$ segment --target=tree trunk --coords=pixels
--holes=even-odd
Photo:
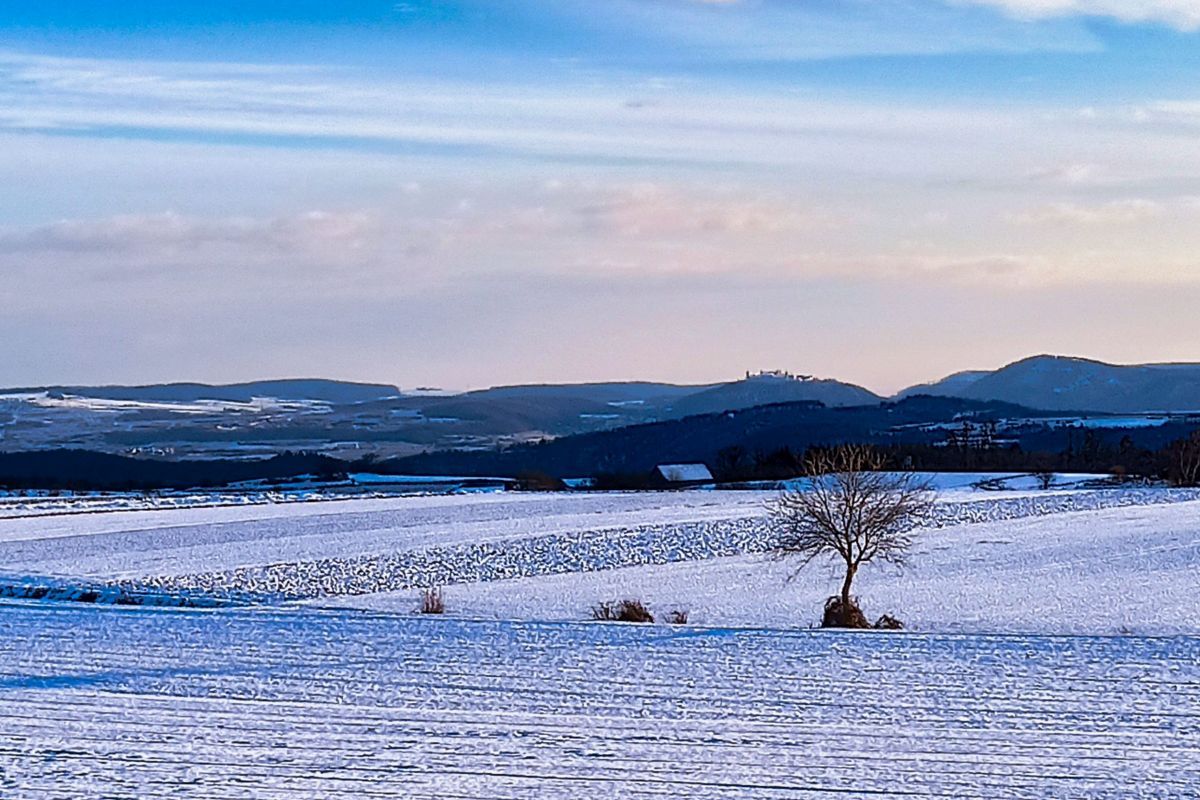
[[[846,576],[842,586],[841,597],[843,609],[849,609],[850,605],[850,594],[852,582],[856,572],[857,567],[851,564],[847,564]]]

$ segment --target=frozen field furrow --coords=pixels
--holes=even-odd
[[[652,520],[658,524],[753,517],[761,515],[772,492],[661,492],[600,494],[523,494],[517,493],[428,496],[235,507],[100,513],[0,520],[0,564],[10,571],[83,577],[138,577],[288,561],[292,562],[351,557],[434,546],[488,542],[572,532],[629,527]]]
[[[973,523],[922,532],[914,551],[911,567],[902,572],[884,568],[867,569],[858,580],[857,592],[869,614],[896,613],[912,629],[949,632],[1194,634],[1200,632],[1200,593],[1196,592],[1200,563],[1200,501],[1125,507]],[[674,609],[686,609],[692,622],[720,626],[807,627],[818,622],[820,609],[839,577],[817,563],[791,578],[795,566],[757,553],[718,558],[450,585],[443,590],[448,613],[471,618],[583,620],[598,602],[635,596],[660,616]],[[419,605],[416,591],[321,598],[319,604],[411,612]]]
[[[35,592],[132,593],[131,601],[167,604],[186,595],[192,603],[297,599],[410,612],[416,605],[412,587],[447,585],[452,613],[475,617],[579,620],[595,602],[636,594],[662,611],[684,607],[699,623],[738,626],[806,627],[823,601],[829,582],[817,569],[789,584],[787,565],[769,563],[761,553],[772,543],[762,519],[769,492],[669,492],[637,494],[496,494],[206,509],[0,520],[0,594],[24,598]],[[981,492],[945,495],[914,556],[915,571],[899,577],[882,571],[860,582],[870,609],[900,613],[908,624],[928,630],[1094,633],[1141,632],[1189,633],[1199,631],[1193,572],[1200,567],[1200,505],[1196,491],[1131,489],[1037,494]]]
[[[52,517],[81,514],[102,514],[110,512],[148,512],[190,509],[233,508],[252,506],[278,506],[284,504],[317,503],[343,500],[388,499],[395,495],[382,493],[299,490],[265,491],[166,492],[162,493],[124,492],[105,492],[52,495],[46,492],[12,492],[0,491],[0,518]]]
[[[626,522],[618,525],[615,512],[588,519],[576,515],[475,525],[465,524],[452,536],[374,543],[371,555],[354,555],[354,551],[318,559],[288,559],[276,550],[258,554],[258,563],[233,569],[182,574],[178,566],[123,583],[127,588],[160,592],[247,593],[292,599],[381,593],[409,587],[486,583],[523,577],[604,572],[625,567],[690,562],[769,551],[775,540],[763,520],[766,497],[748,508],[744,498],[725,502],[715,493],[700,493],[717,499],[666,513],[662,507],[622,513]],[[1123,489],[1042,495],[1003,496],[940,502],[922,526],[931,529],[1054,516],[1086,511],[1169,505],[1198,500],[1200,491]],[[512,534],[513,524],[527,534]],[[545,526],[551,530],[531,534]]]
[[[455,621],[302,609],[190,612],[42,605],[0,606],[0,794],[24,797],[417,797],[421,798],[664,797],[1114,797],[1188,797],[1200,787],[1200,638],[1082,638],[860,634]]]
[[[534,540],[598,531],[630,531],[646,526],[750,523],[762,517],[774,492],[659,492],[655,493],[491,494],[408,497],[233,507],[120,512],[0,519],[0,562],[8,572],[110,579],[183,575],[204,571],[229,571],[282,563],[314,563],[330,559],[348,560],[404,551]],[[943,494],[945,512],[939,524],[1007,518],[1076,509],[1168,502],[1200,494],[1162,490],[1122,490],[1031,494],[951,491]]]

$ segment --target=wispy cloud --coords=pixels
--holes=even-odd
[[[97,255],[108,258],[123,258],[133,255],[142,258],[160,258],[171,255],[189,258],[206,257],[208,248],[233,246],[250,248],[278,255],[305,251],[343,254],[363,247],[377,232],[377,221],[369,214],[313,211],[297,215],[265,219],[243,218],[204,219],[171,212],[119,216],[90,220],[68,220],[22,229],[0,231],[0,254],[62,254]]]
[[[0,55],[0,129],[143,137],[182,136],[217,142],[230,135],[269,144],[325,142],[335,146],[386,146],[462,156],[474,154],[531,156],[653,163],[767,164],[808,159],[807,153],[794,147],[797,140],[889,136],[941,136],[1007,125],[1004,116],[932,108],[875,106],[774,94],[770,99],[689,82],[667,87],[590,77],[566,84],[465,85],[427,80],[371,80],[347,71],[160,62],[108,61],[54,58],[9,53]],[[655,102],[629,103],[631,93],[648,93]]]
[[[828,216],[814,210],[802,210],[792,201],[783,197],[722,197],[685,195],[677,189],[650,183],[642,183],[605,193],[594,202],[574,209],[585,230],[629,236],[664,236],[695,234],[756,234],[798,230],[829,222]]]
[[[639,165],[828,168],[831,154],[857,148],[856,165],[880,177],[908,171],[914,153],[942,162],[959,155],[964,142],[989,140],[1002,135],[1036,137],[1053,126],[1078,129],[1098,122],[1077,114],[1053,118],[1038,110],[980,108],[976,103],[869,102],[759,86],[736,88],[691,77],[669,83],[587,74],[544,83],[462,82],[425,78],[377,78],[349,69],[56,58],[0,51],[0,129],[102,138],[177,139],[201,142],[376,150],[407,155],[534,159]],[[1187,107],[1163,105],[1161,113],[1184,113]]]
[[[1112,201],[1097,205],[1083,205],[1076,203],[1053,203],[1040,208],[1011,215],[1010,219],[1016,223],[1029,224],[1064,223],[1082,225],[1109,225],[1134,223],[1162,216],[1166,213],[1166,206],[1161,202],[1138,198]]]
[[[1081,186],[1095,184],[1103,181],[1105,177],[1105,170],[1098,165],[1091,163],[1074,162],[1065,164],[1046,167],[1040,167],[1030,172],[1029,177],[1031,181]]]
[[[1200,30],[1200,5],[1194,0],[955,0],[960,3],[996,7],[1020,19],[1040,19],[1079,15],[1109,17],[1125,22],[1160,22],[1188,31]]]
[[[873,56],[919,55],[924,56],[964,53],[1081,52],[1096,50],[1100,44],[1089,31],[1069,20],[1047,20],[1033,26],[1017,18],[1006,19],[986,10],[935,0],[849,0],[815,3],[786,0],[668,0],[659,3],[640,0],[610,0],[602,5],[591,3],[574,6],[583,14],[651,52],[649,45],[667,50],[673,59],[731,59],[743,61],[796,61]],[[552,8],[563,3],[534,3]]]
[[[223,380],[235,358],[245,374],[276,363],[307,373],[353,367],[360,377],[467,383],[528,378],[532,360],[544,379],[644,375],[712,379],[767,358],[796,359],[795,341],[818,342],[800,357],[840,362],[874,357],[866,373],[901,369],[877,344],[901,340],[920,362],[950,341],[964,353],[1033,341],[1063,297],[1115,298],[1112,318],[1135,293],[1144,305],[1119,328],[1158,348],[1162,321],[1148,298],[1169,296],[1184,321],[1198,296],[1196,198],[1200,193],[1199,109],[1183,68],[1172,83],[1130,69],[1146,41],[1182,52],[1196,40],[1160,28],[1194,26],[1193,4],[891,0],[705,2],[701,0],[464,0],[464,4],[400,3],[382,27],[301,25],[276,38],[248,25],[242,37],[182,38],[178,56],[148,31],[113,33],[113,46],[86,38],[49,43],[58,55],[0,50],[0,296],[0,339],[46,335],[17,354],[29,381],[66,379],[49,373],[72,360],[104,372],[146,359],[160,375],[206,363]],[[647,330],[688,331],[689,340],[647,347]],[[1089,14],[1155,25],[1135,33],[1083,18]],[[561,358],[528,358],[529,336]],[[17,35],[4,39],[12,49],[40,47]],[[1088,330],[1082,317],[1061,324],[1070,333]],[[131,360],[124,343],[140,337],[142,350]],[[70,52],[112,53],[110,58],[67,57]],[[1022,55],[1067,51],[1070,59]]]

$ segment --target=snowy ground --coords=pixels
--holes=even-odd
[[[234,489],[212,490],[165,490],[148,493],[133,491],[64,492],[43,490],[0,490],[0,519],[116,512],[170,510],[323,502],[372,499],[392,499],[400,495],[447,494],[458,487],[452,478],[413,479],[388,476],[388,480],[378,480],[371,474],[359,473],[344,481],[294,481],[283,487],[268,487],[261,481],[251,481]],[[459,490],[465,494],[483,490]],[[471,479],[456,479],[458,484]]]
[[[0,566],[7,572],[111,578],[178,575],[196,571],[380,554],[436,545],[491,542],[545,535],[626,527],[651,521],[662,524],[760,516],[773,492],[666,492],[662,493],[570,494],[507,493],[404,497],[381,499],[66,515],[0,520]]]
[[[1200,790],[1200,638],[1059,638],[683,629],[596,624],[493,623],[298,609],[177,612],[57,605],[0,607],[0,796],[19,798],[487,798],[833,798],[837,797],[1052,798],[1195,797]]]
[[[1098,634],[1200,634],[1200,502],[1051,515],[953,527],[923,532],[913,556],[913,566],[902,573],[889,568],[867,569],[860,575],[856,589],[868,614],[895,613],[913,629],[931,631]],[[812,565],[789,580],[796,566],[759,554],[585,573],[573,573],[445,587],[444,594],[451,615],[479,618],[584,620],[598,601],[640,598],[662,617],[674,610],[687,610],[691,623],[722,626],[806,627],[817,622],[824,598],[835,591],[841,579],[825,566]],[[419,605],[416,591],[320,599],[321,604],[408,612]]]
[[[53,586],[58,597],[74,583],[89,589],[116,583],[125,591],[170,596],[289,599],[407,612],[416,605],[414,586],[445,585],[452,612],[469,617],[583,620],[594,603],[636,596],[662,612],[684,608],[696,624],[807,627],[836,580],[815,567],[788,583],[789,566],[770,562],[762,554],[771,541],[762,516],[773,492],[667,492],[663,493],[485,494],[67,515],[0,520],[0,595],[28,597],[28,587]],[[952,487],[942,490],[937,525],[923,533],[910,573],[864,572],[857,587],[870,613],[892,612],[919,630],[1047,633],[1200,632],[1200,599],[1193,590],[1200,554],[1200,494],[1140,489],[1097,491],[975,491]]]
[[[222,589],[292,586],[307,602],[199,609],[115,607],[72,602],[0,601],[0,798],[45,798],[362,798],[481,799],[938,797],[943,798],[1200,797],[1200,495],[1152,490],[1039,492],[1024,479],[1001,481],[1010,491],[976,491],[958,477],[942,480],[938,526],[924,532],[910,573],[864,572],[858,589],[870,613],[895,612],[912,626],[903,633],[807,631],[833,581],[817,567],[788,584],[788,568],[757,555],[767,491],[610,494],[484,494],[67,514],[0,519],[0,572],[47,585]],[[687,627],[582,622],[593,602],[638,596],[659,612],[688,609]],[[413,576],[476,576],[446,587],[447,617],[419,617],[413,590],[352,594],[376,586],[412,585]]]
[[[151,493],[133,492],[90,492],[64,493],[41,490],[23,491],[0,491],[0,519],[112,512],[167,510],[327,501],[353,498],[362,499],[364,494],[357,492],[352,495],[345,492],[304,489],[300,490],[216,491],[207,492],[193,491],[167,491]]]
[[[34,490],[0,490],[0,519],[92,513],[190,509],[231,506],[288,504],[373,499],[395,499],[406,486],[413,488],[404,494],[450,494],[457,485],[478,483],[480,479],[467,479],[450,476],[394,476],[355,472],[343,482],[322,482],[278,488],[249,485],[238,491],[220,490],[166,490],[159,492],[82,492]],[[1029,492],[1039,488],[1034,476],[997,473],[922,473],[920,477],[945,496],[968,496],[975,493],[979,484],[1010,491]],[[1055,489],[1068,490],[1105,480],[1105,476],[1082,474],[1061,474],[1055,480]]]

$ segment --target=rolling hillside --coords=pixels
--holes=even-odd
[[[770,374],[764,374],[725,384],[679,398],[667,404],[659,418],[676,418],[750,408],[769,404],[799,402],[818,402],[828,407],[859,406],[881,403],[881,397],[859,386],[834,380],[800,379]]]
[[[389,469],[416,474],[515,475],[531,470],[561,476],[591,475],[602,472],[647,472],[659,463],[698,462],[714,465],[722,448],[737,446],[749,453],[774,450],[786,446],[800,452],[810,445],[849,441],[881,444],[943,442],[946,429],[937,427],[964,414],[976,420],[1037,417],[1039,413],[1002,403],[985,403],[947,398],[917,397],[896,403],[833,408],[810,402],[776,404],[627,427],[488,452],[442,452],[419,455],[389,463]]]
[[[321,379],[280,379],[219,385],[187,382],[145,385],[49,386],[1,390],[5,394],[47,393],[117,401],[182,403],[201,401],[249,402],[256,398],[273,398],[283,400],[306,400],[333,403],[348,403],[361,402],[400,395],[401,389],[392,385]]]
[[[1157,411],[1200,411],[1200,364],[1178,363],[1132,365],[1117,365],[1081,358],[1041,355],[1021,360],[994,371],[958,373],[938,382],[910,388],[898,396],[903,397],[918,393],[978,400],[997,400],[1045,410],[1126,413]]]

